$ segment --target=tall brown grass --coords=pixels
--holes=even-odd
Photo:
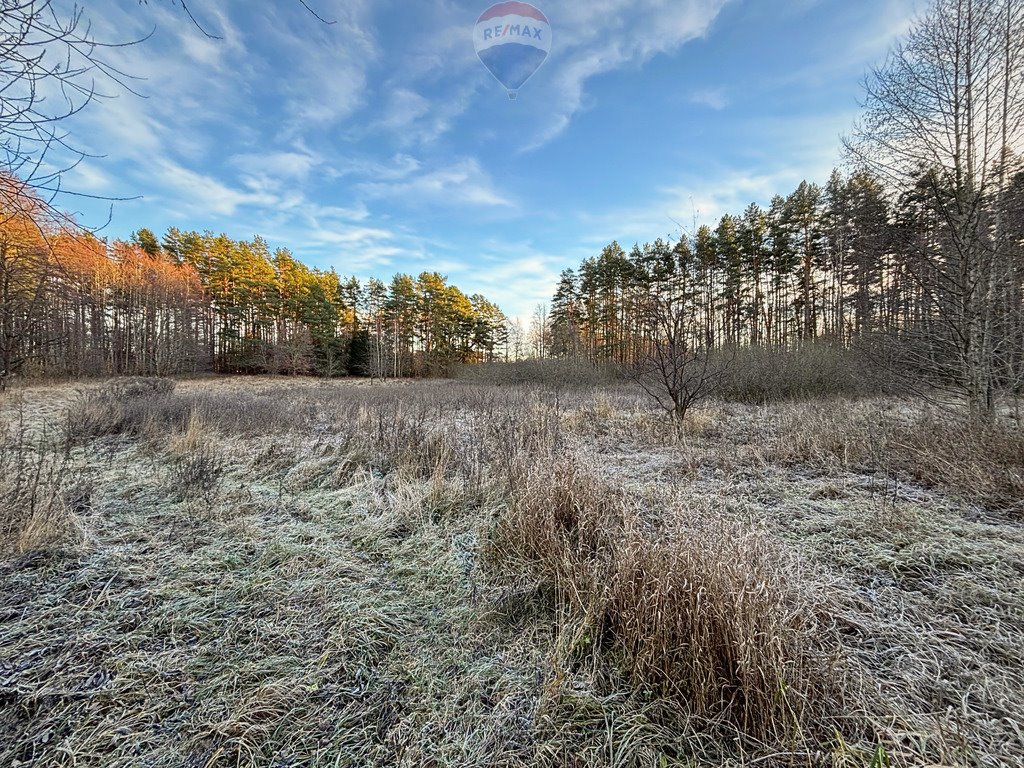
[[[1007,423],[984,424],[955,413],[898,401],[864,401],[837,408],[819,403],[795,405],[779,410],[759,444],[765,461],[874,472],[947,490],[994,511],[1015,514],[1024,513],[1024,430]]]
[[[843,710],[843,687],[834,667],[837,647],[825,610],[813,588],[814,579],[761,528],[718,510],[689,508],[664,511],[657,523],[647,519],[642,508],[576,461],[569,459],[534,465],[515,490],[509,512],[498,520],[490,545],[490,557],[512,573],[529,572],[542,588],[540,593],[557,596],[563,651],[569,658],[586,656],[611,666],[638,689],[668,697],[701,721],[780,748],[803,745],[808,737],[827,732],[829,719]]]

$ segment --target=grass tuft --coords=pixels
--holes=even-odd
[[[508,514],[497,520],[490,555],[513,574],[524,569],[557,596],[562,650],[570,659],[584,656],[613,665],[636,688],[666,696],[699,720],[724,723],[747,738],[782,746],[821,731],[840,705],[833,662],[838,650],[814,592],[802,585],[814,582],[765,530],[715,510],[689,507],[664,511],[656,524],[634,500],[611,487],[578,461],[564,460],[551,467],[539,464],[523,481]]]

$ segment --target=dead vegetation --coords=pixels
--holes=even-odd
[[[68,455],[64,454],[44,435],[34,436],[25,424],[24,413],[14,410],[0,416],[0,558],[7,556],[21,556],[39,551],[58,550],[66,546],[72,546],[82,538],[78,514],[88,507],[90,494],[87,483],[77,474],[77,468]],[[13,418],[10,424],[4,421],[5,415]]]
[[[379,386],[252,379],[179,383],[136,380],[82,389],[27,390],[0,403],[5,421],[0,519],[10,543],[0,560],[0,764],[13,766],[420,765],[1024,765],[1022,677],[1024,538],[1015,514],[1021,499],[1019,432],[974,433],[910,401],[873,400],[758,406],[721,404],[690,412],[683,431],[667,428],[636,393],[612,387],[578,390],[441,383]]]
[[[894,482],[909,481],[946,489],[991,511],[1005,512],[1019,519],[1024,507],[1024,431],[1005,424],[982,424],[946,410],[923,408],[910,401],[887,400],[845,402],[839,407],[826,403],[777,408],[772,417],[780,419],[777,427],[766,425],[764,456],[765,461],[883,473]]]
[[[607,660],[633,686],[686,704],[686,714],[713,728],[722,725],[762,742],[780,745],[801,742],[842,711],[841,686],[837,682],[832,631],[815,600],[798,563],[786,555],[764,530],[698,502],[652,512],[570,460],[535,465],[518,486],[509,513],[500,518],[490,544],[513,580],[529,573],[545,592],[554,595],[558,606],[560,664],[568,666],[584,661],[597,668]]]

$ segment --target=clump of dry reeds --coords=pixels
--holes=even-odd
[[[516,488],[508,514],[497,520],[490,556],[515,572],[523,568],[557,597],[563,649],[570,658],[583,654],[612,665],[635,687],[669,697],[690,716],[728,727],[747,737],[778,746],[794,746],[821,729],[844,705],[834,668],[836,648],[825,613],[799,564],[761,528],[714,509],[675,509],[655,522],[646,519],[642,508],[572,459],[533,467]]]

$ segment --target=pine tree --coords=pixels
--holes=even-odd
[[[795,307],[801,317],[799,336],[801,340],[811,340],[817,336],[818,285],[815,276],[815,266],[821,264],[822,236],[820,225],[822,194],[819,186],[803,181],[786,201],[786,217],[791,226],[797,248],[800,255],[800,288]]]
[[[768,217],[757,204],[751,204],[746,210],[740,223],[739,235],[742,252],[742,258],[747,266],[749,277],[748,293],[752,294],[752,301],[746,313],[749,323],[749,338],[752,345],[757,346],[762,343],[762,327],[765,322],[764,278],[768,231]]]
[[[583,344],[581,332],[583,322],[575,272],[571,269],[566,269],[561,273],[557,289],[552,300],[550,314],[550,323],[552,340],[551,354],[556,357],[575,359],[581,356]]]

